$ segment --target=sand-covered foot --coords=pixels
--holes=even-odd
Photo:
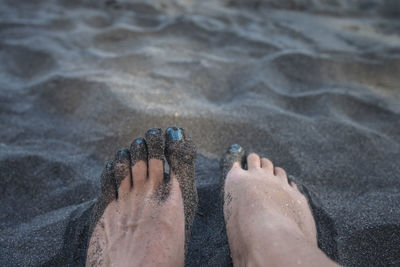
[[[233,145],[223,157],[221,161],[224,183],[224,215],[232,259],[235,266],[295,266],[299,265],[310,266],[322,266],[319,264],[334,264],[318,248],[315,222],[306,198],[301,193],[293,182],[289,182],[285,171],[279,167],[275,167],[269,159],[261,158],[253,153],[244,158],[244,150],[238,145]],[[243,162],[247,164],[247,169],[243,169]]]
[[[160,128],[147,130],[145,137],[136,139],[132,142],[130,150],[122,150],[118,152],[113,163],[107,164],[102,176],[102,192],[99,198],[93,219],[87,257],[87,266],[183,266],[185,251],[185,229],[190,228],[185,222],[192,222],[193,215],[188,213],[189,218],[185,218],[186,210],[195,209],[196,204],[184,202],[186,193],[197,197],[195,189],[191,186],[194,182],[194,176],[177,176],[174,172],[169,176],[164,174],[164,134]],[[182,159],[186,159],[181,165],[187,167],[181,175],[194,173],[195,148],[188,157],[184,151],[179,151],[185,142],[184,138],[174,137],[167,141],[168,155],[180,155],[173,158],[171,163],[178,165]]]

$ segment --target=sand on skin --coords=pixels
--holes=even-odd
[[[198,147],[196,174],[200,204],[194,224],[187,259],[187,266],[229,266],[230,261],[219,202],[219,158],[231,144],[235,143],[269,158],[303,184],[311,197],[313,209],[318,221],[320,246],[330,257],[347,266],[395,266],[400,264],[398,245],[400,241],[400,90],[400,22],[397,18],[400,10],[396,1],[342,1],[307,0],[277,1],[148,1],[144,2],[44,1],[0,1],[0,171],[0,266],[82,265],[89,212],[100,189],[99,178],[105,162],[120,148],[128,146],[133,138],[138,137],[148,128],[178,125],[187,129]]]

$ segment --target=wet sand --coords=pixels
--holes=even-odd
[[[0,1],[0,8],[0,247],[0,266],[78,266],[83,264],[89,215],[100,189],[99,179],[106,160],[113,158],[115,151],[128,146],[133,139],[142,135],[147,128],[179,125],[188,130],[198,148],[196,174],[199,203],[187,257],[187,266],[230,266],[230,262],[219,199],[220,157],[231,144],[235,143],[269,158],[278,166],[283,167],[308,192],[317,221],[320,246],[331,258],[346,266],[396,266],[400,265],[400,77],[400,7],[397,1],[292,0],[288,1],[141,1]]]

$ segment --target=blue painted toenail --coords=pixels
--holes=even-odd
[[[240,152],[242,151],[242,147],[241,146],[237,144],[233,144],[233,146],[232,144],[229,150],[229,152]]]
[[[157,131],[156,130],[152,130],[149,132],[153,135],[156,135],[157,133]]]
[[[106,166],[107,169],[110,169],[112,167],[112,163],[110,162],[108,162]]]
[[[140,137],[139,139],[136,139],[136,143],[139,144],[143,143],[143,141]]]
[[[121,162],[126,160],[129,159],[129,152],[125,149],[121,149],[123,150],[119,150],[118,153],[118,154],[115,159],[117,162]]]
[[[169,140],[174,141],[179,141],[183,139],[183,137],[182,132],[180,128],[168,128],[166,132],[167,132],[167,137],[168,135]]]

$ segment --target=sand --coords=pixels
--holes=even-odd
[[[196,174],[199,203],[187,257],[187,266],[227,266],[231,264],[219,205],[220,157],[231,144],[238,143],[244,148],[270,158],[276,165],[284,168],[307,191],[317,220],[320,246],[333,259],[346,266],[400,266],[400,258],[400,9],[398,1],[363,0],[215,1],[79,1],[4,1],[0,6],[0,266],[78,266],[84,264],[84,242],[87,238],[88,217],[100,190],[100,175],[106,161],[113,158],[118,149],[126,147],[149,128],[179,125],[187,130],[198,148]]]

